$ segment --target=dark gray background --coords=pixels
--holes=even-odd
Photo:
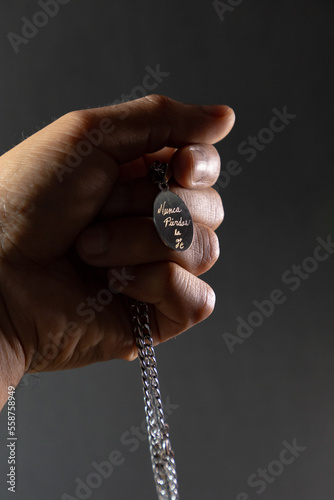
[[[10,32],[20,33],[23,15],[30,19],[40,9],[35,1],[2,2],[1,8],[0,150],[6,151],[28,135],[70,110],[109,104],[142,83],[148,65],[170,73],[155,91],[185,102],[230,104],[238,118],[232,134],[218,146],[224,168],[229,160],[238,160],[243,171],[224,188],[220,186],[227,217],[218,231],[221,244],[221,259],[205,277],[217,292],[216,310],[207,321],[157,349],[162,394],[178,407],[168,419],[177,461],[181,499],[235,500],[240,492],[246,492],[251,500],[333,500],[334,421],[333,255],[293,292],[282,281],[282,274],[314,253],[316,238],[334,234],[332,64],[334,3],[330,0],[284,0],[277,2],[244,0],[221,20],[210,1],[71,1],[15,55],[6,35]],[[141,442],[135,453],[119,442],[121,435],[144,419],[138,363],[114,361],[77,370],[26,378],[18,392],[18,500],[60,500],[65,493],[75,498],[75,479],[85,480],[94,469],[90,463],[105,461],[112,450],[119,449],[126,461],[88,497],[94,500],[155,499],[147,442]],[[231,354],[223,338],[224,332],[235,333],[238,315],[245,319],[255,308],[252,301],[267,299],[275,287],[284,291],[287,300]],[[238,152],[238,145],[269,125],[273,108],[284,109],[298,116],[251,162]],[[307,449],[260,494],[246,483],[249,476],[278,457],[285,440],[291,443],[294,439]],[[0,488],[2,500],[14,497],[6,492],[5,410],[1,414]]]

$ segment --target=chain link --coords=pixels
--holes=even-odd
[[[166,175],[168,164],[166,163],[162,163],[158,161],[155,161],[151,166],[150,174],[153,182],[159,186],[160,190],[165,191],[169,190],[168,179],[167,181]]]
[[[154,479],[159,500],[179,500],[177,477],[174,456],[171,446],[169,435],[169,428],[166,423],[162,403],[158,376],[157,365],[149,323],[148,305],[146,303],[131,299],[130,302],[133,326],[141,369],[144,397],[146,418],[150,451]]]

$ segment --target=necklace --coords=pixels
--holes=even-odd
[[[147,428],[153,475],[159,500],[179,500],[178,485],[174,455],[171,445],[169,434],[169,428],[166,423],[161,398],[160,387],[158,376],[157,365],[149,321],[148,304],[131,298],[130,303],[133,327],[141,370]],[[172,249],[179,251],[184,251],[190,247],[193,237],[193,222],[188,209],[180,197],[169,191],[168,182],[166,176],[167,164],[156,161],[151,167],[150,174],[154,183],[158,184],[160,191],[154,202],[153,211],[153,220],[158,233],[163,242]]]

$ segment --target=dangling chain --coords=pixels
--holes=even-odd
[[[165,422],[165,418],[163,410],[159,385],[157,365],[149,323],[148,306],[146,303],[131,299],[131,312],[136,343],[140,362],[144,396],[146,418],[150,451],[154,479],[159,500],[179,500],[177,477],[174,457],[169,438],[169,427]]]
[[[179,500],[178,485],[174,457],[169,438],[169,428],[166,423],[162,405],[158,378],[157,365],[149,323],[148,304],[132,299],[130,299],[131,312],[142,377],[147,427],[153,473],[157,492],[159,500]],[[151,165],[150,174],[153,182],[159,186],[160,191],[155,200],[153,207],[153,220],[158,234],[164,243],[172,249],[184,252],[191,245],[193,237],[193,222],[189,211],[181,198],[169,191],[168,181],[166,175],[168,164],[157,161]],[[167,224],[163,218],[165,209],[166,213],[179,214],[183,212],[176,230],[172,224]]]

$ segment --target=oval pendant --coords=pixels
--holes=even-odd
[[[191,245],[193,237],[193,222],[189,210],[181,198],[169,190],[159,192],[154,202],[153,213],[153,218],[155,226],[160,237],[165,244],[174,250],[183,251],[187,250]]]

